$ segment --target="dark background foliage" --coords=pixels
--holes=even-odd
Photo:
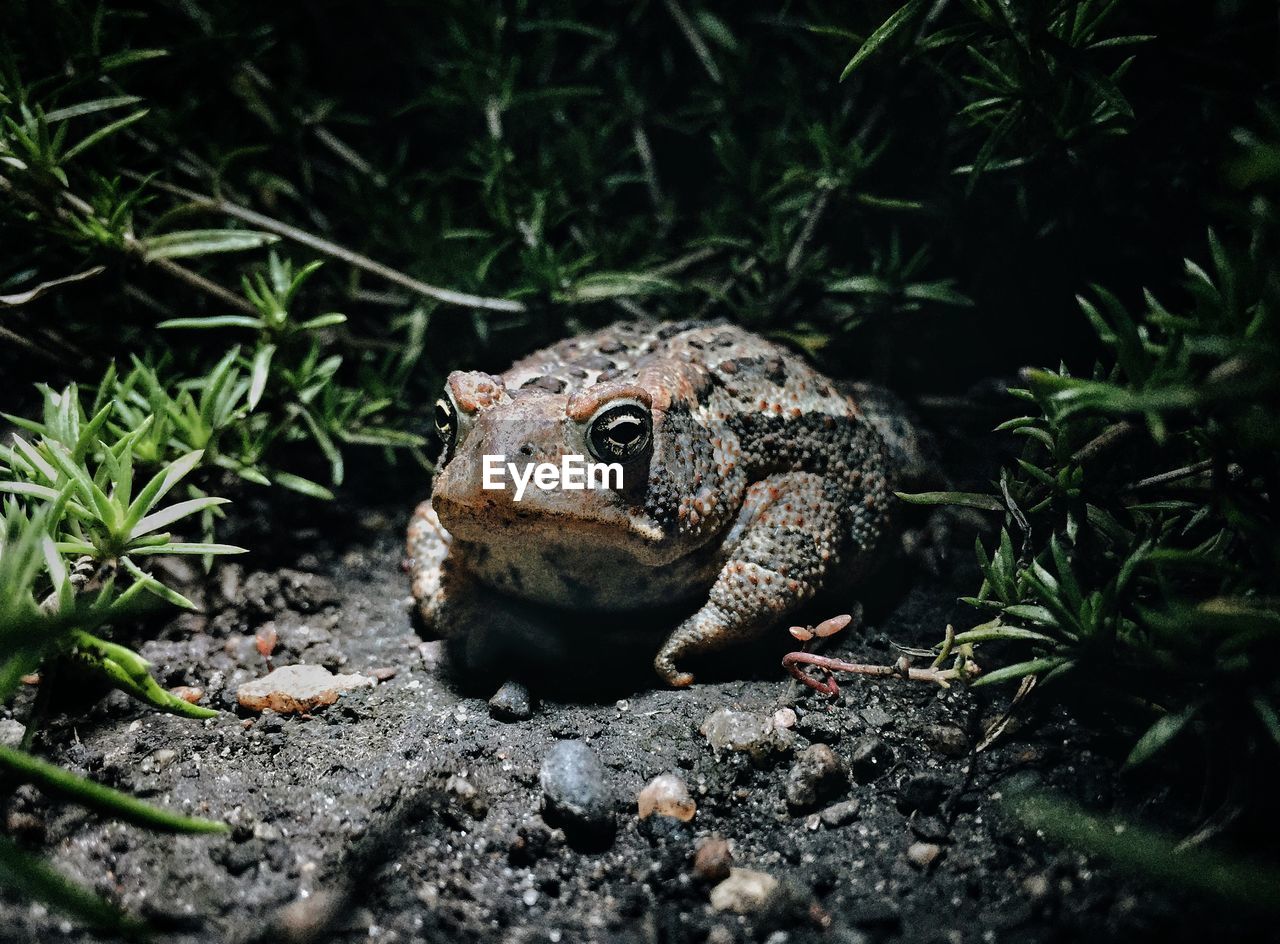
[[[466,360],[494,364],[581,324],[603,323],[636,306],[664,317],[727,315],[816,349],[840,373],[871,373],[909,392],[949,391],[1032,362],[1087,369],[1094,352],[1073,296],[1095,281],[1127,301],[1172,283],[1214,214],[1230,129],[1251,123],[1275,62],[1274,9],[1267,3],[1014,4],[1018,28],[1049,54],[1018,72],[1010,95],[1024,110],[988,152],[993,122],[963,108],[986,97],[980,62],[960,44],[919,48],[896,36],[843,83],[839,73],[855,48],[895,5],[784,4],[775,10],[723,3],[520,3],[98,4],[7,3],[7,70],[48,108],[119,92],[141,97],[150,114],[81,158],[106,179],[129,171],[231,198],[441,286],[525,300],[530,310],[517,316],[444,309],[433,314],[426,377]],[[151,340],[156,314],[122,288],[131,283],[182,315],[219,306],[134,262],[24,313],[71,341],[82,335],[94,361]],[[393,317],[413,299],[386,298],[387,285],[328,266],[322,289],[362,338],[394,339]],[[977,25],[973,47],[1018,63],[1015,33],[985,24],[966,3],[923,7],[907,31],[929,36]],[[84,246],[50,245],[12,218],[2,234],[7,276],[79,265]],[[580,278],[598,272],[645,273],[684,261],[660,289],[571,305]],[[1151,36],[1131,45],[1055,48],[1044,14],[1079,7],[1100,18],[1095,40]],[[175,199],[148,189],[149,201],[136,208],[138,231],[170,225]],[[1094,113],[1099,78],[1129,109],[1100,121]],[[84,377],[84,362],[36,367]],[[26,359],[5,371],[14,380],[30,378]],[[1131,55],[1137,56],[1120,78],[1105,78]],[[98,246],[89,261],[119,262]],[[984,159],[988,166],[976,177],[962,169]]]

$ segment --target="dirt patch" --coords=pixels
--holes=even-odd
[[[764,663],[757,678],[720,680],[678,692],[644,686],[596,700],[559,701],[548,683],[531,718],[509,722],[492,718],[484,686],[473,692],[447,671],[442,646],[419,639],[410,622],[396,513],[371,511],[341,522],[342,548],[304,534],[294,566],[258,572],[229,571],[205,591],[206,615],[181,615],[141,647],[164,684],[198,686],[222,716],[201,723],[146,711],[114,693],[82,716],[49,727],[40,749],[66,767],[185,812],[223,819],[235,827],[230,837],[165,837],[49,802],[24,787],[9,803],[9,824],[59,868],[148,919],[171,941],[333,940],[692,941],[871,941],[1194,940],[1225,933],[1221,907],[1127,881],[1084,857],[1047,845],[1013,821],[1000,799],[1012,784],[1041,783],[1101,809],[1127,805],[1126,786],[1091,738],[1057,713],[1033,718],[981,756],[972,754],[975,733],[1002,706],[965,691],[893,681],[847,680],[834,700],[812,693]],[[551,746],[561,739],[585,740],[602,764],[617,829],[602,848],[584,848],[544,821],[540,765]],[[893,607],[833,647],[845,658],[892,663],[899,645],[931,644],[945,623],[968,618],[955,598],[973,583],[964,570],[941,578],[917,574]],[[266,624],[274,634],[273,666],[305,662],[381,678],[377,688],[351,692],[310,717],[246,713],[235,704],[237,686],[268,671],[258,647]],[[708,714],[725,707],[781,718],[791,735],[788,745],[757,758],[730,751],[717,757],[699,727]],[[89,937],[40,907],[11,901],[0,904],[0,935],[11,941]],[[683,779],[698,807],[692,821],[637,816],[636,795],[652,778],[668,772]],[[717,899],[744,903],[745,914],[712,910],[711,888],[726,873],[721,842],[695,870],[695,853],[710,840],[727,840],[733,867],[749,874]],[[777,882],[763,903],[753,900],[752,871]],[[1235,915],[1232,934],[1250,936],[1249,916]]]

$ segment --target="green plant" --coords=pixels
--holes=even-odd
[[[1100,287],[1079,303],[1109,357],[1087,378],[1066,371],[1025,370],[1025,387],[1010,392],[1034,409],[998,427],[1027,441],[1021,457],[1003,471],[993,493],[905,495],[911,502],[948,502],[1003,513],[1004,524],[994,548],[975,545],[984,581],[968,602],[991,618],[943,645],[1004,643],[1023,654],[973,682],[982,686],[1033,676],[1065,697],[1095,702],[1134,727],[1130,766],[1150,762],[1180,738],[1197,737],[1213,780],[1239,781],[1280,749],[1280,689],[1273,670],[1280,630],[1280,544],[1275,501],[1280,463],[1280,281],[1271,259],[1278,231],[1272,211],[1254,217],[1248,239],[1227,243],[1210,233],[1210,266],[1187,261],[1185,290],[1178,305],[1164,304],[1148,293],[1139,317]],[[1271,206],[1263,189],[1250,195],[1253,208]],[[1242,812],[1229,794],[1224,821]]]
[[[156,707],[197,718],[214,714],[163,692],[146,673],[146,663],[126,649],[89,635],[83,626],[72,626],[66,634],[45,638],[30,627],[32,587],[38,575],[28,533],[37,535],[49,588],[48,596],[36,609],[60,614],[59,619],[100,624],[120,615],[141,592],[189,609],[195,604],[145,571],[138,561],[150,556],[172,554],[215,555],[244,552],[241,548],[204,541],[177,541],[165,528],[227,502],[220,497],[202,496],[170,504],[161,503],[201,460],[202,452],[190,452],[158,469],[140,488],[136,488],[133,448],[151,426],[152,417],[110,442],[99,438],[114,407],[109,403],[88,417],[73,386],[59,393],[45,389],[46,416],[43,424],[15,418],[15,422],[41,434],[35,445],[16,435],[11,446],[0,449],[0,493],[12,494],[3,514],[8,536],[22,551],[11,552],[15,579],[5,587],[9,602],[0,626],[10,628],[18,644],[13,664],[20,670],[49,655],[45,647],[59,641],[115,685]],[[88,586],[96,589],[94,608],[81,614],[76,595]],[[34,648],[23,651],[20,640],[30,636]],[[37,517],[28,512],[23,503],[39,508]],[[117,593],[117,581],[128,583]]]
[[[1135,112],[1119,84],[1135,60],[1132,54],[1118,57],[1113,53],[1155,38],[1149,34],[1114,34],[1107,28],[1117,12],[1117,0],[1013,0],[976,0],[960,4],[927,4],[920,0],[909,0],[867,37],[843,71],[842,80],[886,48],[907,46],[907,54],[929,60],[960,103],[955,113],[977,144],[972,161],[954,169],[967,176],[970,191],[986,171],[1008,172],[1038,161],[1082,160],[1086,150],[1101,139],[1126,134]]]
[[[146,609],[144,593],[169,599],[176,594],[135,567],[121,581],[113,574],[87,581],[84,567],[69,568],[56,536],[58,519],[71,514],[70,485],[29,515],[17,498],[6,499],[0,518],[0,702],[9,702],[26,674],[44,666],[41,695],[53,684],[51,676],[59,662],[68,662],[163,710],[194,717],[207,717],[216,713],[190,704],[164,691],[147,672],[147,662],[130,650],[88,632],[116,621],[136,618]],[[65,771],[32,755],[27,748],[41,718],[33,713],[22,748],[0,747],[0,767],[7,787],[27,781],[47,793],[150,828],[179,832],[204,833],[226,831],[221,823],[174,814]],[[140,927],[88,892],[71,883],[6,838],[0,841],[0,873],[7,883],[35,894],[89,923],[134,932]],[[23,483],[0,482],[0,487]]]
[[[73,282],[99,277],[112,265],[151,267],[191,290],[233,310],[233,314],[162,319],[162,328],[199,327],[210,333],[210,346],[127,351],[129,370],[121,375],[112,362],[94,386],[40,384],[39,419],[4,415],[20,432],[0,448],[0,493],[7,493],[0,526],[0,703],[12,702],[22,678],[39,671],[40,686],[20,749],[0,749],[0,767],[8,785],[27,781],[50,793],[153,829],[190,832],[221,831],[222,825],[171,814],[40,761],[29,751],[61,680],[86,674],[158,709],[198,719],[217,713],[173,695],[157,684],[142,656],[104,636],[103,628],[137,621],[158,603],[193,607],[180,591],[155,576],[147,562],[158,555],[198,554],[208,566],[215,556],[243,550],[215,542],[215,524],[227,499],[206,492],[228,482],[223,473],[256,485],[278,484],[319,499],[333,496],[323,484],[269,464],[283,444],[311,440],[328,462],[333,485],[344,479],[340,444],[416,449],[422,438],[386,422],[421,350],[425,312],[412,312],[398,320],[410,342],[386,354],[355,349],[359,386],[345,385],[335,330],[347,322],[339,313],[294,318],[300,292],[321,263],[297,269],[276,252],[242,274],[243,299],[188,266],[226,254],[249,251],[279,241],[277,233],[241,228],[175,228],[157,206],[149,180],[87,166],[84,162],[135,133],[149,113],[145,107],[111,118],[139,97],[121,94],[53,106],[46,103],[78,88],[77,81],[22,83],[10,62],[0,77],[0,184],[11,220],[37,236],[48,256],[79,255],[84,270],[0,297],[0,304],[17,311]],[[138,927],[6,840],[0,848],[0,876],[91,922],[131,931]],[[220,340],[225,328],[254,332],[248,354]],[[121,68],[149,58],[132,54],[113,60]],[[172,529],[199,530],[199,538],[179,539]],[[110,83],[106,58],[97,66],[101,80]]]
[[[1155,877],[1172,885],[1203,892],[1242,908],[1280,910],[1280,876],[1273,864],[1257,858],[1242,858],[1188,844],[1167,832],[1114,817],[1102,816],[1057,797],[1017,791],[1008,803],[1013,813],[1030,830],[1110,860],[1121,869],[1147,881]]]
[[[45,534],[68,576],[38,563],[31,600],[42,604],[58,582],[72,588],[65,631],[45,633],[18,601],[0,624],[9,670],[72,657],[98,661],[100,675],[146,692],[138,664],[79,635],[139,619],[128,609],[95,623],[89,611],[127,593],[130,608],[174,595],[148,567],[156,547],[214,543],[225,507],[210,498],[273,486],[328,499],[359,463],[380,477],[406,452],[427,467],[418,433],[444,373],[457,366],[501,363],[555,338],[621,317],[727,317],[807,350],[835,375],[878,378],[907,394],[948,394],[1021,363],[1091,363],[1099,346],[1068,309],[1080,284],[1102,282],[1133,311],[1139,284],[1172,297],[1165,259],[1199,243],[1222,139],[1274,70],[1274,51],[1240,38],[1271,35],[1273,11],[1226,3],[1184,7],[1095,0],[891,2],[849,7],[807,0],[766,10],[719,0],[443,3],[433,18],[403,4],[250,6],[213,0],[140,8],[125,2],[12,0],[0,46],[0,368],[23,441],[17,460],[65,475],[44,440],[74,455],[80,431],[103,419],[65,482],[21,465],[3,480],[56,491],[14,496],[14,536]],[[984,616],[1001,622],[963,635],[960,655],[1021,630],[1019,661],[1062,658],[1129,693],[1138,674],[1106,663],[1148,628],[1126,602],[1136,585],[1155,602],[1161,586],[1198,606],[1218,576],[1159,557],[1167,548],[1247,571],[1238,540],[1199,549],[1215,520],[1234,535],[1255,514],[1206,502],[1213,485],[1236,480],[1213,468],[1123,493],[1113,476],[1137,483],[1219,455],[1222,445],[1187,438],[1187,416],[1213,424],[1238,398],[1188,406],[1175,344],[1145,377],[1075,378],[1029,375],[1029,452],[992,493],[959,500],[1007,514],[1008,547],[992,550]],[[111,498],[128,460],[146,481],[197,452],[198,462],[144,518],[187,503],[190,513],[144,535],[122,525],[134,502]],[[1270,127],[1231,176],[1267,180],[1276,163]],[[1140,705],[1145,724],[1186,707],[1156,685]],[[1240,382],[1195,362],[1194,394]],[[1136,320],[1140,353],[1166,330],[1146,315]],[[27,889],[75,897],[33,869]],[[1093,296],[1110,335],[1124,325],[1103,296]],[[1097,628],[1097,648],[1080,646],[1071,620]],[[1192,507],[1137,508],[1145,491]],[[1051,533],[1080,590],[1059,575]],[[1205,727],[1214,713],[1198,708],[1183,730]],[[1208,482],[1198,493],[1170,498],[1165,491]],[[1120,582],[1119,558],[1140,560]]]
[[[282,259],[273,251],[268,258],[267,273],[256,272],[242,279],[244,293],[257,311],[256,315],[230,315],[172,319],[160,322],[159,328],[242,328],[254,330],[260,337],[251,361],[248,407],[251,411],[258,406],[270,375],[271,362],[281,342],[298,333],[310,332],[345,324],[347,316],[337,313],[322,314],[295,324],[290,311],[291,305],[301,288],[323,263],[319,261],[312,262],[295,273],[290,262]]]

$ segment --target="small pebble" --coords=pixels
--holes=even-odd
[[[801,752],[789,772],[785,792],[787,803],[794,813],[813,809],[822,802],[840,794],[848,788],[848,771],[843,761],[827,744],[813,744]]]
[[[334,890],[318,889],[305,898],[294,900],[277,911],[274,922],[282,938],[287,941],[322,940],[333,922],[345,913],[347,903],[344,895]]]
[[[855,741],[850,759],[850,765],[855,779],[860,783],[867,783],[873,781],[882,775],[893,762],[893,752],[880,738],[873,736],[865,736]]]
[[[15,811],[11,811],[5,818],[4,827],[10,837],[34,843],[43,842],[45,838],[45,824],[43,819],[31,813]]]
[[[963,757],[969,752],[969,740],[964,731],[953,725],[930,724],[925,726],[921,733],[924,741],[930,745],[937,752],[950,757]]]
[[[706,944],[734,944],[735,939],[733,933],[728,928],[721,925],[718,925],[711,928],[707,935]]]
[[[530,888],[523,891],[522,900],[527,907],[533,907],[537,902],[538,898],[538,894],[537,890]]]
[[[1047,877],[1042,873],[1027,877],[1022,884],[1023,893],[1028,899],[1034,902],[1040,902],[1047,898],[1051,889],[1050,883]]]
[[[243,569],[240,565],[233,563],[223,563],[216,572],[218,579],[217,591],[220,597],[217,601],[221,607],[234,606],[239,598]]]
[[[950,832],[946,823],[939,816],[920,816],[912,819],[910,826],[913,833],[919,839],[932,842],[945,841]]]
[[[933,774],[921,773],[907,779],[900,785],[898,806],[903,813],[917,812],[926,815],[932,814],[938,811],[951,788],[947,781]]]
[[[895,720],[895,716],[888,711],[881,707],[873,705],[862,710],[861,715],[865,723],[870,727],[879,729],[892,725]]]
[[[808,710],[798,720],[794,730],[810,742],[815,743],[819,742],[831,745],[841,742],[848,733],[849,722],[845,713],[826,710]]]
[[[732,855],[730,843],[722,837],[712,835],[700,843],[695,854],[693,868],[694,876],[703,882],[710,883],[721,882],[729,876],[732,864]]]
[[[822,824],[828,828],[838,828],[852,822],[858,817],[860,809],[860,799],[853,798],[831,805],[821,811],[818,815]]]
[[[920,869],[928,869],[942,855],[942,849],[938,844],[923,842],[915,842],[910,845],[907,851],[907,858],[910,863]]]
[[[0,720],[0,745],[8,747],[15,747],[21,742],[25,732],[25,725],[13,719]]]
[[[781,729],[789,729],[795,727],[797,720],[797,716],[795,710],[789,707],[783,707],[775,711],[773,715],[773,722],[775,727]]]
[[[242,684],[237,691],[237,700],[241,707],[255,711],[270,709],[283,714],[307,712],[321,706],[332,704],[346,691],[374,686],[374,680],[362,675],[334,675],[322,666],[316,665],[300,664],[282,667],[261,678]]]
[[[696,802],[690,797],[686,784],[675,774],[662,774],[652,779],[638,794],[638,814],[641,819],[645,819],[654,814],[673,818],[683,822],[691,821],[696,812]]]
[[[533,713],[533,703],[528,688],[520,682],[509,680],[503,684],[488,702],[490,716],[498,720],[515,721],[528,719]]]
[[[168,690],[170,694],[182,700],[192,704],[198,703],[203,697],[205,693],[203,688],[191,686],[177,686]]]
[[[449,777],[445,785],[446,792],[451,794],[458,806],[475,819],[483,818],[488,810],[488,804],[486,799],[479,789],[464,775],[455,774]]]
[[[744,711],[721,708],[708,714],[700,727],[700,731],[707,739],[717,757],[728,752],[740,752],[749,754],[755,760],[763,760],[771,754],[790,750],[795,737],[789,730],[775,726],[773,717]]]
[[[544,817],[550,825],[563,828],[567,837],[581,844],[595,845],[612,842],[614,826],[612,804],[603,766],[588,746],[580,740],[562,740],[553,745],[544,757],[538,778],[544,794]]]
[[[732,868],[728,877],[711,889],[710,900],[712,908],[717,911],[746,915],[760,911],[778,885],[778,880],[766,873],[752,870]]]
[[[417,648],[418,653],[424,668],[428,670],[433,670],[439,667],[445,659],[445,650],[443,640],[433,640],[426,642],[420,643]]]

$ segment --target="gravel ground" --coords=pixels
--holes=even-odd
[[[1246,916],[1177,893],[1143,886],[1025,832],[1000,800],[1011,786],[1048,785],[1096,808],[1136,809],[1103,746],[1053,710],[1028,715],[989,750],[974,754],[974,738],[1009,699],[897,680],[849,680],[835,699],[811,692],[776,671],[776,655],[723,667],[720,678],[680,692],[651,688],[643,663],[594,639],[583,667],[567,667],[563,678],[588,676],[590,694],[566,702],[543,690],[530,718],[506,722],[490,715],[492,683],[450,670],[447,652],[414,633],[400,567],[402,516],[374,509],[325,523],[345,543],[335,547],[310,524],[290,525],[299,554],[273,570],[228,569],[202,594],[206,612],[175,618],[141,646],[163,684],[200,686],[223,715],[204,723],[153,713],[114,693],[48,727],[39,749],[64,766],[175,809],[225,820],[235,828],[227,837],[167,837],[111,822],[21,788],[7,805],[8,828],[62,869],[152,923],[165,941],[257,940],[768,941],[1190,941],[1208,936],[1265,939]],[[891,664],[898,644],[931,644],[947,622],[969,619],[955,597],[973,584],[966,570],[940,577],[902,570],[903,591],[833,648],[847,658]],[[311,716],[252,715],[236,708],[236,686],[268,671],[255,640],[275,630],[274,666],[303,662],[383,677],[376,688],[349,693]],[[0,938],[18,941],[84,940],[90,936],[37,905],[0,899]],[[676,774],[697,806],[692,820],[637,816],[636,796],[648,780],[665,773]],[[728,720],[759,725],[755,753],[716,749],[700,729],[708,715],[725,708],[753,714]],[[568,751],[567,769],[542,770],[548,751],[562,739],[585,742],[589,760]],[[730,860],[739,873],[714,893]]]

